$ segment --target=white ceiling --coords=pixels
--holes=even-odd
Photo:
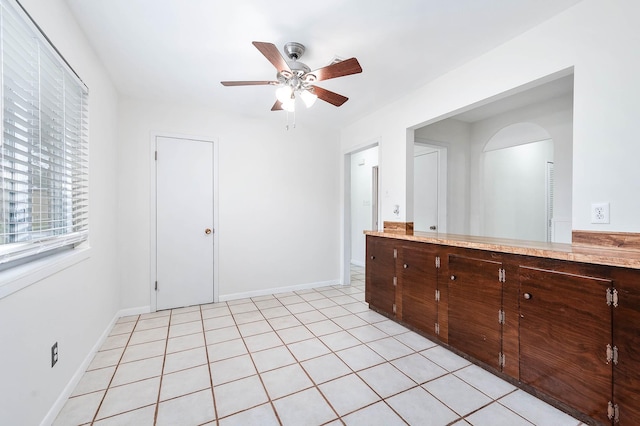
[[[301,60],[313,69],[327,65],[336,56],[344,58],[357,57],[363,69],[363,73],[322,82],[317,85],[349,97],[349,101],[339,108],[320,101],[310,109],[298,108],[297,123],[337,127],[342,126],[404,95],[452,69],[484,53],[575,4],[581,0],[328,0],[298,3],[257,0],[66,0],[120,92],[128,96],[150,100],[197,104],[251,117],[284,120],[285,111],[270,112],[275,99],[273,86],[222,87],[221,80],[271,80],[275,78],[275,69],[250,42],[255,41],[273,42],[279,49],[288,41],[302,42],[308,49]]]

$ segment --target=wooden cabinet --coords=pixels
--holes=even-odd
[[[448,343],[453,347],[496,369],[501,369],[502,365],[502,262],[492,259],[490,254],[484,252],[462,251],[458,254],[449,254],[448,259],[449,282],[448,287]]]
[[[397,313],[403,322],[433,337],[439,337],[440,326],[438,322],[438,300],[440,299],[438,285],[438,274],[440,263],[437,246],[421,243],[404,243],[398,249],[398,266],[397,275],[398,291],[400,295],[400,302]]]
[[[618,416],[620,425],[640,425],[640,271],[636,270],[615,269],[614,274],[614,292],[611,297],[613,316],[613,346],[615,359],[613,368],[614,394],[611,408],[614,416]]]
[[[519,266],[520,290],[520,380],[554,398],[602,422],[608,422],[607,407],[612,398],[612,362],[607,359],[607,349],[611,344],[611,307],[607,304],[606,295],[613,285],[611,280],[585,274],[583,268],[559,262],[530,261],[536,266]]]
[[[396,287],[395,276],[396,248],[397,240],[377,237],[366,236],[366,254],[365,277],[366,282],[365,293],[365,301],[371,306],[391,316],[395,316],[396,304]]]
[[[462,352],[482,365],[509,377],[516,383],[590,423],[618,425],[640,425],[640,270],[457,247],[367,235],[366,300],[372,307],[426,335]]]

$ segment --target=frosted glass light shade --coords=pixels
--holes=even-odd
[[[317,95],[307,90],[303,90],[300,94],[300,96],[305,104],[307,108],[309,108],[315,103],[317,99]]]
[[[276,97],[280,102],[284,104],[286,102],[290,101],[292,96],[293,90],[291,86],[285,85],[276,90]]]

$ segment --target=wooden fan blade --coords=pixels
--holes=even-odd
[[[280,53],[276,46],[272,43],[264,42],[252,41],[253,45],[274,65],[278,72],[286,71],[291,74],[290,68],[286,61]]]
[[[282,105],[282,103],[278,100],[276,100],[276,101],[273,106],[272,105],[271,111],[276,111],[283,110]]]
[[[275,85],[280,84],[276,81],[223,81],[220,83],[224,86],[243,86],[264,85]]]
[[[339,94],[317,86],[313,86],[313,92],[317,95],[319,99],[334,105],[338,107],[345,103],[349,99],[344,96]]]
[[[346,60],[332,64],[308,73],[315,76],[317,81],[321,81],[344,76],[355,74],[362,72],[361,66],[356,58],[351,58]]]

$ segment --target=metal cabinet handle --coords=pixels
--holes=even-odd
[[[529,293],[524,293],[523,296],[525,300],[530,300],[532,297],[533,296]]]
[[[403,266],[404,269],[407,269],[408,268],[408,264],[405,263]]]
[[[210,233],[211,235],[212,231],[210,228],[206,228],[205,230],[205,234],[209,235]]]
[[[371,255],[373,256],[370,256],[370,259],[373,260],[375,259],[375,256]]]
[[[456,277],[455,275],[451,275],[450,278],[451,281],[453,281],[457,278]]]

